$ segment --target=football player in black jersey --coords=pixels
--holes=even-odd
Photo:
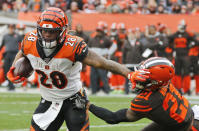
[[[137,71],[133,72],[132,79],[136,79],[132,83],[132,87],[138,91],[138,95],[132,100],[130,108],[126,109],[121,109],[115,112],[109,111],[109,110],[95,105],[88,102],[87,107],[94,115],[100,118],[110,124],[116,124],[120,122],[133,122],[139,120],[143,118],[147,118],[153,121],[152,123],[142,129],[142,131],[197,131],[197,125],[198,121],[196,120],[194,121],[194,114],[191,108],[190,104],[187,99],[178,92],[170,82],[170,81],[174,74],[174,66],[170,61],[165,58],[159,57],[153,57],[146,60],[139,65]],[[194,122],[195,127],[193,125]]]

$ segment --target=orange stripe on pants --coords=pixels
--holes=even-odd
[[[89,131],[89,125],[90,125],[89,121],[89,117],[88,110],[86,110],[86,120],[85,124],[81,130],[79,131]]]
[[[31,125],[30,127],[30,131],[35,131],[35,130]]]

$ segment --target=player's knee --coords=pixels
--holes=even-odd
[[[71,124],[76,125],[83,124],[86,120],[86,114],[84,113],[77,115],[72,115],[73,117],[72,116],[70,120]]]

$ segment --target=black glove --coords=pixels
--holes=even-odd
[[[80,92],[77,93],[72,97],[69,99],[72,101],[73,105],[73,109],[78,109],[82,110],[80,109],[85,110],[88,102],[88,100],[85,90],[83,90],[81,94]]]

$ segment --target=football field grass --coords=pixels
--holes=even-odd
[[[0,131],[28,131],[29,126],[30,128],[30,123],[32,115],[40,100],[40,95],[38,94],[13,93],[12,93],[0,93]],[[123,123],[115,125],[110,125],[99,119],[90,113],[90,130],[93,131],[128,131],[132,130],[134,131],[138,131],[150,121],[145,119],[144,119],[134,123]],[[115,111],[122,108],[127,108],[130,106],[130,102],[131,98],[129,97],[116,97],[96,96],[89,96],[90,101],[99,106],[102,106],[112,110],[113,111]],[[60,130],[61,131],[66,131],[66,129],[65,122]]]
[[[40,95],[38,94],[16,93],[0,93],[0,131],[28,131],[29,128],[32,115],[40,100]],[[99,119],[90,113],[90,130],[93,131],[138,131],[149,123],[151,122],[147,119],[143,119],[137,122],[131,123],[123,123],[115,125],[110,125]],[[127,108],[130,106],[130,102],[132,99],[132,97],[128,97],[106,96],[89,96],[90,101],[96,105],[105,107],[113,111],[115,111],[122,108]],[[61,131],[66,131],[66,127],[64,123],[60,130]],[[192,100],[192,102],[198,103],[199,99],[197,97]]]

